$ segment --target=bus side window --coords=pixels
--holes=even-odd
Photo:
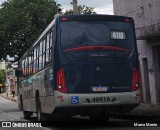
[[[51,31],[50,36],[50,50],[49,48],[50,57],[52,56],[51,52],[52,50],[52,46],[53,42],[52,44],[53,39],[53,35]],[[50,58],[50,59],[51,59],[52,58]]]
[[[29,56],[27,56],[26,59],[26,76],[30,75],[29,74]]]
[[[39,69],[40,71],[43,67],[42,66],[42,59],[43,61],[42,56],[41,54],[39,57]]]
[[[24,77],[28,76],[27,75],[27,58],[25,58],[24,61]]]
[[[24,65],[25,67],[25,62],[23,58],[21,65],[23,76],[24,78],[25,70],[24,67],[25,69]]]
[[[46,39],[43,39],[43,53],[45,53],[46,49]]]
[[[32,73],[32,63],[31,65],[32,61],[32,52],[30,52],[28,56],[29,67],[28,68],[28,75],[31,75]]]
[[[34,75],[37,71],[38,66],[37,63],[38,65],[37,54],[37,47],[34,47],[33,62],[33,73]]]
[[[33,60],[34,56],[33,58],[34,54],[34,50],[32,50],[31,55],[31,74],[33,74]]]
[[[55,36],[56,38],[55,33],[56,35],[55,31],[55,27],[53,27],[53,32],[51,34],[51,51],[52,63],[54,60],[54,52],[55,40]]]
[[[34,47],[33,52],[33,75],[35,72],[35,61],[36,53],[36,49]]]
[[[40,71],[43,67],[43,60],[42,56],[43,50],[43,42],[41,40],[39,50],[39,69]]]
[[[37,47],[37,51],[36,56],[37,54],[36,58],[37,56],[36,61],[36,73],[39,69],[39,44]]]
[[[51,31],[50,36],[50,49],[52,46],[52,36],[53,38],[52,34],[53,35]]]
[[[42,43],[43,44],[42,51],[43,55],[42,53],[42,66],[44,69],[45,65],[45,40],[43,40]]]
[[[49,52],[50,46],[50,41],[49,37],[50,37],[48,33],[47,37],[46,46],[46,66],[50,61],[50,50]]]

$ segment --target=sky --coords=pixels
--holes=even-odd
[[[90,7],[94,7],[94,11],[98,14],[111,14],[112,16],[113,12],[113,7],[112,0],[76,0],[78,1],[78,5],[85,5]],[[72,5],[70,3],[73,1],[71,0],[56,0],[57,2],[58,3],[62,5],[63,11],[67,9],[72,9]],[[0,4],[5,1],[6,0],[0,0]]]

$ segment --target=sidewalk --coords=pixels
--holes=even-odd
[[[151,104],[141,103],[139,106],[132,110],[132,113],[131,111],[130,116],[137,118],[139,118],[139,120],[144,120],[153,121],[160,122],[160,104]]]
[[[117,118],[130,119],[138,121],[143,121],[147,122],[145,121],[152,122],[160,122],[160,104],[153,104],[141,103],[140,105],[135,108],[129,113],[116,113],[113,117]]]
[[[17,102],[17,96],[14,96],[14,99],[13,96],[13,95],[8,94],[8,98],[7,95],[7,93],[4,93],[0,94],[0,96],[13,101]]]
[[[153,121],[160,122],[160,104],[153,104],[155,105],[151,104],[141,103],[139,106],[134,109],[129,113],[125,113],[121,114],[122,113],[117,113],[112,117],[118,118],[131,119],[136,120],[140,120],[140,121],[144,120]],[[13,99],[12,95],[8,95],[8,98],[6,93],[2,93],[4,94],[0,94],[0,96],[13,101],[17,102],[17,97],[16,95]]]
[[[143,115],[154,116],[159,116],[160,118],[160,104],[151,104],[147,103],[149,104],[141,103],[139,106],[132,110],[133,111],[129,114]]]

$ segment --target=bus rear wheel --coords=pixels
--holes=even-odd
[[[43,121],[47,121],[46,115],[42,113],[41,108],[40,98],[38,96],[36,102],[36,107],[37,117],[37,121],[41,121],[39,122]]]
[[[22,111],[23,109],[23,103],[22,96],[18,96],[18,107],[19,111]]]
[[[24,120],[25,119],[30,119],[30,117],[31,117],[33,113],[28,111],[23,111]]]

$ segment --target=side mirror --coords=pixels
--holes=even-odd
[[[15,71],[15,76],[18,77],[22,77],[22,73],[23,75],[22,70],[18,69],[16,70]]]

